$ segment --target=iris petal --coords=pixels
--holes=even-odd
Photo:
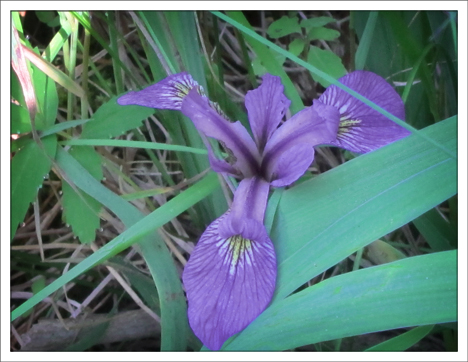
[[[159,82],[140,91],[132,91],[118,98],[117,103],[120,105],[137,105],[160,109],[181,110],[182,101],[192,88],[196,87],[199,84],[186,72],[176,74],[171,75]]]
[[[274,247],[262,224],[256,223],[257,230],[252,233],[262,236],[254,241],[238,235],[223,239],[219,234],[218,228],[220,223],[227,215],[227,213],[209,225],[196,246],[183,272],[183,282],[187,293],[189,322],[192,329],[197,336],[210,350],[218,350],[229,337],[241,331],[249,324],[264,310],[271,300],[274,291],[276,279],[276,265]]]
[[[248,112],[248,117],[255,140],[259,149],[263,150],[266,143],[278,126],[290,105],[290,101],[284,96],[283,91],[284,88],[279,77],[266,74],[263,78],[263,83],[257,89],[247,92],[245,99],[245,105]]]
[[[191,119],[197,129],[209,137],[216,139],[221,142],[233,159],[232,163],[235,169],[239,170],[244,177],[250,177],[258,172],[258,167],[260,156],[253,140],[243,125],[238,121],[233,123],[228,121],[212,108],[207,98],[200,95],[196,89],[192,89],[184,99],[181,109],[182,113]]]
[[[235,192],[233,202],[231,206],[231,211],[230,218],[233,218],[241,220],[246,220],[251,219],[261,223],[263,223],[269,192],[269,183],[260,177],[254,177],[247,179],[243,179],[239,184]],[[229,231],[234,234],[238,234],[243,233],[243,228]],[[245,238],[251,238],[251,235],[244,234]],[[233,221],[233,225],[237,223]]]
[[[318,100],[323,103],[334,107],[340,111],[340,124],[336,141],[330,144],[355,152],[362,153],[369,152],[411,134],[408,130],[396,124],[386,117],[339,88],[331,84]],[[381,77],[371,72],[365,71],[355,71],[339,79],[339,81],[402,120],[406,119],[403,101],[396,91]]]
[[[279,169],[278,162],[291,148],[300,144],[308,145],[310,150],[314,146],[321,144],[328,144],[335,141],[337,133],[339,121],[339,116],[338,111],[334,107],[322,104],[321,102],[315,101],[313,105],[299,112],[279,127],[272,135],[265,148],[262,166],[262,171],[270,182],[276,177],[272,174],[277,173]],[[284,179],[294,179],[293,175],[288,176],[285,169],[280,177]],[[313,159],[307,156],[304,162],[310,164]],[[294,174],[299,172],[292,167],[287,168]],[[301,162],[302,171],[305,171],[307,167],[304,169]],[[302,152],[298,157],[305,156]],[[291,155],[289,151],[290,156],[284,156],[289,159]],[[303,150],[305,146],[301,146]]]
[[[315,152],[313,146],[306,144],[299,144],[293,146],[282,154],[276,162],[272,171],[272,177],[271,186],[276,187],[283,187],[291,184],[301,177],[307,170],[313,161]]]
[[[211,147],[208,143],[207,147],[208,151],[208,157],[212,170],[218,173],[223,173],[232,176],[236,177],[240,177],[242,176],[240,171],[235,168],[229,163],[224,160],[216,158],[216,157],[213,152]]]

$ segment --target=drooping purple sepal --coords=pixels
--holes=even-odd
[[[137,105],[154,108],[161,109],[180,110],[182,102],[185,97],[194,87],[198,86],[198,83],[186,72],[171,75],[157,83],[147,87],[142,90],[130,92],[118,98],[116,102],[120,105]]]
[[[335,107],[340,112],[340,124],[336,141],[330,144],[358,153],[364,153],[372,151],[385,145],[407,136],[410,132],[344,91],[334,85],[330,85],[318,100],[323,103]],[[339,81],[402,120],[406,119],[403,101],[396,91],[381,77],[371,72],[365,71],[355,71],[339,79]]]
[[[228,238],[224,238],[219,235],[219,225],[228,215],[227,213],[210,224],[201,237],[184,269],[183,276],[183,282],[186,290],[188,302],[188,315],[190,326],[199,339],[211,350],[218,350],[229,337],[241,331],[257,317],[268,305],[274,292],[276,279],[276,262],[273,244],[269,238],[263,225],[257,222],[253,224],[259,230],[252,230],[252,234],[261,235],[255,240],[245,238],[241,235],[233,235]]]

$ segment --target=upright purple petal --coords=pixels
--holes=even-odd
[[[209,100],[205,97],[201,96],[196,88],[191,90],[182,103],[181,111],[185,115],[190,118],[198,130],[207,136],[219,140],[233,159],[233,167],[241,173],[245,177],[250,177],[254,175],[258,172],[260,156],[253,140],[243,125],[239,122],[230,122],[224,118],[210,106]]]
[[[245,103],[248,113],[249,120],[255,140],[261,152],[264,148],[266,143],[281,121],[290,105],[290,101],[284,96],[283,91],[284,88],[279,77],[266,74],[263,78],[263,83],[256,89],[248,92],[245,98]]]
[[[409,131],[398,125],[386,117],[334,85],[330,85],[319,99],[323,103],[338,108],[340,115],[340,124],[336,141],[330,143],[336,146],[344,148],[353,152],[363,153],[371,151],[409,135]],[[406,119],[403,101],[396,91],[381,77],[371,72],[365,71],[355,71],[339,79],[339,81],[402,120]]]
[[[258,223],[254,226],[259,230],[251,230],[252,234],[261,235],[256,239],[248,239],[240,235],[234,235],[228,238],[220,237],[218,229],[219,225],[227,215],[216,220],[207,228],[194,250],[183,272],[183,282],[186,290],[188,302],[188,316],[190,325],[195,334],[210,350],[218,350],[229,337],[241,331],[257,317],[268,305],[274,292],[276,279],[276,263],[273,245],[262,224]]]
[[[117,103],[120,105],[137,105],[160,109],[180,110],[181,108],[182,101],[192,88],[198,86],[198,83],[186,72],[171,75],[159,82],[140,91],[132,91],[118,98]]]
[[[273,186],[284,186],[289,182],[293,182],[304,173],[312,161],[313,157],[312,148],[317,145],[332,143],[336,138],[339,121],[339,115],[337,110],[333,107],[322,104],[321,102],[315,101],[313,105],[299,112],[287,121],[276,130],[266,145],[262,165],[262,172],[269,181],[279,180]],[[294,157],[294,148],[297,152],[297,159],[293,163]],[[307,150],[310,150],[311,154],[306,155]],[[286,164],[291,161],[291,166]]]

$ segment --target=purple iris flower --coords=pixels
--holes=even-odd
[[[214,171],[237,177],[240,181],[230,208],[226,213],[211,223],[202,235],[185,267],[182,278],[187,294],[189,323],[194,332],[209,349],[218,350],[229,337],[241,331],[257,317],[268,305],[274,293],[276,278],[276,261],[274,248],[263,223],[270,187],[283,187],[291,184],[304,174],[314,159],[314,145],[332,145],[361,153],[371,151],[408,135],[408,131],[335,86],[331,85],[313,105],[302,110],[281,125],[282,120],[291,102],[284,96],[280,78],[267,74],[258,88],[247,93],[245,103],[253,137],[240,122],[229,122],[216,104],[208,99],[201,88],[187,72],[171,75],[165,79],[138,92],[130,92],[118,99],[119,105],[139,105],[153,108],[178,110],[191,119],[199,132],[220,142],[230,157],[225,160],[216,158],[208,142],[210,164]],[[384,79],[370,72],[357,71],[340,78],[341,82],[380,106],[400,119],[404,119],[404,106],[400,97]]]

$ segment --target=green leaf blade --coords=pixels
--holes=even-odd
[[[21,86],[16,73],[11,68],[11,98],[15,100],[15,102],[11,102],[10,106],[11,112],[10,118],[11,120],[11,131],[16,134],[27,133],[31,131],[31,122],[29,113],[26,104]]]
[[[268,37],[275,39],[289,35],[295,33],[301,33],[301,28],[299,25],[297,17],[291,18],[287,16],[284,16],[270,24],[267,30]]]
[[[403,334],[381,343],[370,348],[365,351],[372,352],[377,351],[381,352],[386,351],[390,352],[393,351],[402,351],[406,350],[418,342],[432,331],[435,325],[423,325],[415,328]]]
[[[355,56],[355,66],[356,70],[363,70],[366,63],[367,58],[372,42],[372,36],[373,36],[378,16],[378,12],[375,11],[371,11],[368,19],[363,33],[357,50]]]
[[[57,140],[55,136],[51,136],[43,139],[42,141],[46,154],[39,145],[32,140],[24,147],[15,154],[11,163],[11,198],[12,202],[11,215],[11,239],[14,236],[18,225],[24,218],[30,203],[34,201],[38,190],[41,186],[51,167],[51,160],[55,155],[57,144]]]
[[[31,68],[32,72],[31,77],[34,84],[35,92],[40,112],[36,116],[36,128],[39,130],[44,130],[50,128],[55,123],[58,111],[58,96],[55,82],[47,75],[44,72],[33,66]]]
[[[337,55],[330,51],[321,49],[315,46],[311,46],[308,53],[307,58],[307,62],[311,64],[320,70],[326,73],[335,78],[339,78],[345,75],[347,72],[343,65],[341,60]],[[325,79],[311,72],[313,79],[318,82],[324,87],[328,87],[331,83]]]
[[[307,38],[309,41],[314,40],[320,39],[322,40],[329,41],[337,39],[340,35],[340,32],[334,29],[330,29],[323,27],[316,27],[311,29],[308,33]]]
[[[409,258],[376,267],[364,269],[331,278],[272,305],[243,331],[236,339],[226,346],[224,350],[284,350],[308,344],[361,334],[412,326],[456,321],[457,315],[457,290],[456,251],[450,251]]]
[[[128,131],[138,127],[142,124],[142,121],[150,116],[155,112],[153,108],[129,105],[131,106],[121,106],[116,103],[117,97],[114,97],[99,108],[94,115],[92,120],[86,123],[83,127],[81,138],[87,139],[108,138],[119,136]]]
[[[304,40],[300,38],[296,38],[290,43],[288,47],[289,51],[290,52],[296,56],[299,56],[305,48],[305,42]]]
[[[79,239],[83,243],[87,244],[95,240],[96,230],[100,225],[100,220],[99,213],[101,208],[101,204],[93,198],[86,194],[78,195],[68,183],[64,183],[62,187],[63,195],[62,201],[63,207],[63,216],[65,220],[71,227],[74,233]],[[72,147],[69,151],[72,156],[89,172],[91,176],[100,181],[103,176],[100,157],[92,147]]]
[[[315,27],[321,27],[337,20],[331,17],[321,16],[322,17],[317,17],[313,18],[305,19],[302,20],[300,25],[305,28],[307,29],[311,29]]]
[[[318,274],[326,270],[357,250],[419,216],[455,194],[457,189],[456,176],[457,162],[417,136],[411,136],[376,151],[359,157],[339,167],[284,192],[277,213],[277,218],[271,237],[275,244],[278,263],[278,278],[275,298],[281,299]],[[456,118],[452,117],[422,131],[456,152]]]
[[[433,251],[443,251],[452,249],[452,245],[456,242],[457,236],[456,230],[451,227],[449,223],[445,221],[436,209],[432,209],[419,217],[413,221],[414,224],[427,241]]]

